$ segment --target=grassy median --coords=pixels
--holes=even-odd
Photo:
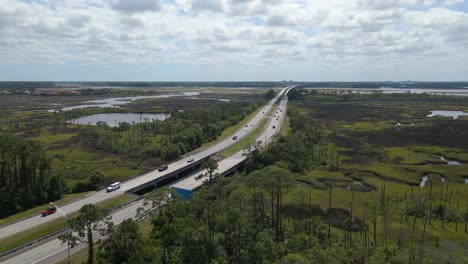
[[[43,236],[61,229],[65,227],[66,225],[65,219],[61,217],[35,227],[5,238],[0,239],[0,252],[6,251]],[[122,204],[135,198],[135,197],[128,195],[123,195],[107,200],[100,203],[95,204],[102,208],[109,208],[117,206]],[[72,217],[77,215],[77,212],[71,214],[68,216]],[[60,215],[60,212],[55,213]]]
[[[0,220],[0,226],[15,222],[20,220],[34,216],[39,214],[46,208],[51,206],[49,204],[45,204],[27,210],[5,218],[1,219]],[[88,192],[84,193],[78,193],[68,194],[64,195],[64,198],[54,202],[59,206],[60,206],[76,199],[86,196]]]
[[[186,156],[189,156],[194,153],[212,146],[222,141],[231,136],[236,132],[245,126],[251,119],[262,111],[264,107],[264,105],[263,105],[259,107],[253,112],[246,117],[240,122],[223,130],[223,131],[219,137],[215,140],[208,142],[204,144],[200,147],[186,154]]]

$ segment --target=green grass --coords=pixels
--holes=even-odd
[[[45,235],[61,229],[65,227],[66,223],[64,218],[59,218],[48,222],[35,227],[5,238],[0,240],[0,252],[2,252],[14,248],[32,240],[39,238]],[[133,199],[133,196],[123,195],[95,204],[102,208],[108,208],[116,206],[124,203]],[[69,217],[77,216],[77,211],[69,215]]]
[[[66,141],[78,135],[77,133],[64,133],[52,134],[49,132],[45,132],[40,135],[36,137],[31,138],[31,139],[40,141],[44,143],[48,146],[49,146],[52,144],[53,144]]]
[[[260,123],[258,127],[246,137],[241,140],[234,145],[216,154],[223,157],[228,157],[236,153],[241,150],[246,146],[249,144],[259,136],[270,119],[273,113],[277,112],[277,107],[272,107],[269,112],[268,112]]]
[[[205,143],[200,147],[192,151],[185,155],[191,155],[189,154],[194,153],[202,149],[204,149],[214,145],[233,135],[233,134],[239,130],[243,127],[255,116],[263,110],[264,106],[260,106],[253,112],[246,117],[240,122],[223,130],[223,131],[220,136],[218,136],[216,140]]]
[[[241,150],[247,145],[249,144],[257,138],[261,133],[264,129],[265,126],[269,120],[266,118],[261,121],[261,122],[259,126],[251,133],[236,144],[227,149],[223,151],[218,153],[218,155],[224,157],[228,157],[236,153]]]
[[[380,199],[380,187],[385,184],[386,193],[392,201],[388,206],[387,221],[388,224],[387,229],[390,239],[394,241],[398,240],[399,224],[398,203],[392,202],[398,192],[399,199],[403,198],[405,192],[409,200],[411,193],[411,187],[407,185],[392,182],[388,182],[374,177],[366,177],[364,181],[377,187],[375,192],[354,192],[354,196],[353,213],[357,218],[369,220],[369,215],[364,216],[365,212],[369,213],[369,202],[373,202],[379,203]],[[319,190],[302,185],[299,185],[287,191],[283,199],[285,205],[299,204],[301,194],[307,201],[309,196],[309,190],[311,195],[312,204],[319,205],[322,210],[328,209],[328,190]],[[455,222],[446,223],[444,230],[440,220],[432,220],[432,225],[427,226],[427,234],[428,239],[433,240],[437,237],[441,239],[466,239],[466,235],[463,230],[464,224],[459,221],[458,228],[458,232],[455,231]],[[344,188],[333,188],[332,193],[332,207],[350,209],[350,204],[352,193]],[[454,195],[452,206],[455,206],[457,198],[460,198],[460,211],[464,211],[467,205],[468,194],[465,186],[453,183],[442,183],[445,193],[445,184],[454,189],[459,191],[459,195]],[[378,212],[377,234],[379,238],[383,238],[384,231],[383,216],[379,206]],[[412,217],[408,216],[409,221],[404,221],[403,236],[404,241],[408,241],[411,237],[406,234],[411,234],[412,221]],[[440,188],[433,185],[433,205],[440,203],[448,203],[440,200]],[[420,217],[417,221],[415,240],[421,239],[423,221]],[[413,191],[414,195],[427,195],[429,191],[429,187],[423,188],[413,187]],[[311,174],[321,175],[323,173],[316,173],[312,170]],[[372,232],[371,227],[368,231]],[[439,180],[439,186],[441,185]]]
[[[283,121],[283,125],[282,123],[280,134],[284,136],[288,135],[289,134],[291,130],[290,125],[290,120],[288,115],[285,115]]]
[[[468,153],[465,151],[461,149],[448,148],[444,147],[434,146],[413,146],[409,148],[414,151],[427,153],[430,154],[435,155],[439,158],[440,154],[444,156],[448,159],[454,159],[460,161],[464,161],[468,163]]]
[[[423,163],[427,161],[432,162],[438,163],[438,162],[442,163],[438,155],[416,151],[411,148],[403,147],[391,147],[385,149],[388,156],[391,161],[396,160],[401,164],[406,164],[415,165]]]
[[[8,217],[0,219],[0,225],[4,225],[29,217],[40,214],[43,209],[50,206],[48,205],[50,204],[44,204],[27,210]],[[88,194],[89,193],[76,193],[72,194],[65,194],[63,199],[53,202],[59,206],[67,203],[71,201],[84,196]]]
[[[138,222],[139,227],[143,237],[145,238],[149,238],[151,234],[152,229],[153,231],[152,217],[148,217]]]
[[[362,165],[358,164],[352,164],[345,167],[350,168],[357,170],[364,171],[371,171],[375,173],[381,177],[389,181],[397,181],[401,182],[415,185],[419,184],[421,176],[420,173],[404,170],[409,167],[398,165],[379,162],[375,162],[371,164]]]
[[[130,201],[135,199],[135,197],[130,195],[125,194],[114,198],[105,200],[101,202],[96,204],[98,206],[102,208],[109,208],[117,206],[125,203],[126,202]]]
[[[8,117],[12,119],[19,118],[23,118],[28,117],[32,115],[37,114],[33,111],[14,111],[16,112],[12,112],[10,116]]]
[[[153,218],[147,217],[149,218],[146,218],[141,221],[137,222],[139,226],[141,234],[142,234],[143,238],[148,238],[151,234],[151,233],[153,226],[151,222]],[[74,263],[85,263],[87,262],[88,254],[88,250],[89,249],[85,248],[71,255],[71,262]],[[66,264],[68,263],[68,259],[66,258],[56,263],[59,264]],[[98,248],[100,243],[95,243],[95,249],[97,249]]]
[[[7,250],[12,249],[30,241],[36,239],[45,235],[63,228],[67,225],[64,218],[59,218],[43,224],[31,229],[18,233],[13,236],[10,236],[0,240],[0,252],[3,252]]]
[[[342,127],[348,129],[355,131],[372,131],[381,130],[393,127],[389,122],[385,121],[381,121],[377,122],[364,122],[346,123],[342,124]]]
[[[78,264],[87,263],[88,253],[88,249],[87,247],[77,252],[72,254],[70,258],[72,264],[73,263]],[[68,264],[68,258],[66,258],[59,261],[55,264]],[[99,244],[100,243],[96,243],[95,245],[95,249],[97,249]],[[96,262],[96,257],[95,259],[95,264]]]
[[[351,108],[357,112],[348,112],[341,110],[348,105],[337,101],[335,96],[326,97],[318,98],[312,97],[310,106],[305,99],[300,107],[315,113],[321,113],[322,105],[326,107],[334,106],[327,115],[315,115],[328,128],[330,134],[343,132],[335,143],[339,145],[341,165],[338,171],[331,172],[321,167],[294,176],[299,180],[308,182],[311,184],[299,184],[286,192],[283,202],[290,206],[300,204],[301,196],[307,201],[310,190],[312,203],[320,206],[323,211],[328,208],[328,192],[321,183],[325,181],[333,183],[332,200],[332,207],[350,209],[352,192],[345,189],[354,178],[358,179],[366,186],[372,186],[375,192],[354,191],[353,215],[367,222],[372,238],[372,227],[369,220],[369,203],[378,203],[377,239],[384,239],[384,222],[383,213],[380,207],[381,187],[385,184],[386,199],[392,201],[387,204],[387,233],[392,244],[398,240],[400,219],[399,208],[404,202],[395,199],[403,200],[406,193],[408,202],[412,194],[429,199],[430,192],[433,206],[444,205],[453,210],[459,205],[459,213],[464,213],[468,205],[468,184],[463,184],[463,178],[468,178],[468,153],[463,144],[458,147],[451,138],[447,136],[448,147],[443,144],[432,146],[440,142],[431,138],[426,141],[422,138],[411,145],[405,137],[408,130],[409,136],[418,135],[432,137],[431,133],[420,132],[425,130],[432,131],[433,126],[442,126],[450,132],[449,122],[439,122],[451,118],[426,118],[429,109],[466,109],[466,102],[433,100],[435,102],[409,101],[397,99],[389,101],[381,99],[360,101],[356,99],[353,103],[357,105],[365,103],[367,108]],[[458,222],[458,231],[455,231],[455,222],[446,223],[444,229],[440,220],[432,218],[432,225],[427,226],[426,236],[428,240],[466,240],[468,235],[464,233],[464,222]],[[408,221],[404,216],[403,227],[403,241],[408,242],[411,238],[413,217],[408,215]],[[421,240],[424,219],[418,218],[416,223],[415,240]],[[385,133],[397,133],[403,140],[394,139],[386,141],[378,136]],[[450,166],[440,160],[440,155],[466,165]],[[414,126],[393,127],[398,120],[402,123],[415,123]],[[427,176],[429,180],[423,189],[419,185],[423,176]],[[358,140],[343,141],[342,137]],[[452,196],[447,195],[447,189],[452,191]],[[464,121],[459,119],[453,123]],[[460,129],[460,125],[453,130]],[[441,177],[447,180],[442,182]]]
[[[68,149],[50,150],[48,154],[52,157],[55,157],[52,162],[52,167],[57,169],[58,172],[65,176],[68,184],[72,187],[77,183],[85,180],[89,176],[89,172],[96,170],[102,170],[105,176],[105,183],[108,183],[116,181],[123,181],[131,177],[142,173],[150,169],[150,168],[140,165],[133,169],[131,164],[127,161],[123,160],[119,157],[114,155],[108,155],[104,158],[98,153],[85,152],[82,148],[70,146]]]

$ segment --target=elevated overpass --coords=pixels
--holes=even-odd
[[[31,248],[12,257],[8,258],[0,259],[0,262],[6,264],[27,263],[44,264],[55,263],[67,257],[67,245],[62,243],[57,238]],[[267,145],[280,130],[286,115],[287,105],[287,97],[280,102],[279,108],[283,111],[275,111],[276,118],[271,118],[266,127],[262,132],[254,141],[262,140],[265,146]],[[202,171],[201,172],[193,173],[188,176],[181,179],[170,185],[170,187],[178,188],[192,191],[200,187],[204,181],[203,179],[197,179],[199,175],[206,172]],[[233,155],[220,161],[217,172],[221,174],[226,174],[230,172],[245,161],[246,157],[242,155],[242,150]],[[143,205],[143,201],[140,200],[128,206],[111,214],[112,220],[115,224],[119,224],[126,219],[135,218],[137,209]],[[161,174],[158,178],[145,182],[141,185],[133,184],[133,187],[126,188],[125,191],[130,191],[148,187],[152,185],[157,185],[169,177],[173,177],[177,174],[179,169],[188,167],[183,165],[181,168],[172,170],[170,173]],[[82,249],[86,248],[87,243],[81,243],[76,247],[70,250],[75,253]],[[204,158],[208,159],[209,155],[205,158],[197,157],[199,162],[193,162],[189,166],[198,166]],[[291,88],[283,90],[285,95]]]
[[[126,192],[137,192],[145,188],[158,186],[171,178],[179,178],[186,170],[193,170],[202,163],[207,160],[210,156],[227,148],[235,144],[242,139],[247,136],[258,127],[262,120],[268,113],[275,103],[294,86],[289,86],[284,88],[271,100],[265,105],[261,112],[248,121],[247,125],[225,139],[206,149],[192,155],[194,161],[189,163],[185,158],[170,163],[166,171],[160,172],[156,169],[122,183],[121,189],[108,193],[104,190],[99,191],[94,193],[61,207],[64,213],[69,214],[79,210],[83,206],[87,204],[95,204],[121,195]],[[45,217],[41,217],[38,212],[38,215],[8,225],[0,226],[0,239],[6,238],[15,234],[32,228],[48,222],[63,217],[59,214],[55,214]],[[237,140],[231,139],[235,135],[237,136]]]

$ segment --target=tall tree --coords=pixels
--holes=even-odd
[[[261,170],[260,170],[265,186],[270,193],[271,197],[272,212],[272,223],[275,227],[275,233],[276,241],[279,242],[283,240],[282,231],[282,209],[283,195],[284,191],[292,187],[294,183],[294,180],[290,172],[282,168],[275,166],[268,166]]]
[[[206,170],[206,173],[202,174],[201,175],[197,177],[197,179],[201,179],[205,177],[208,177],[209,181],[209,184],[212,184],[213,180],[216,176],[215,172],[218,168],[218,164],[216,160],[210,158],[209,160],[205,162],[201,165],[202,169]]]
[[[276,96],[276,92],[272,89],[269,89],[265,94],[265,98],[268,100],[272,99]]]
[[[87,263],[90,264],[94,263],[94,232],[102,231],[103,227],[103,221],[106,215],[105,211],[92,204],[85,204],[79,211],[79,215],[75,218],[69,219],[68,223],[71,230],[72,231],[59,237],[64,242],[69,242],[72,247],[76,245],[79,242],[88,242],[88,258]]]
[[[94,189],[98,189],[104,182],[105,177],[104,173],[100,170],[94,170],[91,174],[88,180],[90,184]]]
[[[174,190],[167,187],[161,187],[163,188],[158,188],[154,190],[145,196],[142,206],[137,209],[137,217],[144,217],[155,212],[159,212],[162,207],[170,202],[175,199],[178,199],[178,197]]]
[[[99,256],[112,263],[138,263],[141,257],[138,253],[142,251],[142,239],[138,224],[133,219],[127,219],[117,226],[109,221],[106,228],[103,233],[107,236],[100,246]]]

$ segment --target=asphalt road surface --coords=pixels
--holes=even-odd
[[[122,183],[121,189],[108,193],[104,190],[91,194],[79,200],[69,203],[60,209],[66,214],[78,211],[84,204],[95,204],[121,195],[126,191],[133,188],[155,179],[158,177],[162,177],[172,172],[189,165],[185,158],[168,164],[169,168],[165,171],[161,172],[154,170]],[[264,109],[249,121],[246,126],[237,131],[237,132],[218,143],[200,152],[190,155],[196,160],[210,156],[215,153],[219,152],[233,145],[256,129],[263,118],[267,115],[278,99],[287,91],[294,86],[289,86],[280,91],[275,98],[265,105]],[[58,218],[63,217],[59,212],[45,217],[41,217],[38,211],[38,215],[0,228],[0,239],[5,238],[47,222]],[[279,131],[279,125],[282,121],[282,119],[277,120],[273,117],[266,131],[266,138],[271,138],[268,134],[272,135],[275,131]],[[236,155],[238,154],[243,158],[239,152],[235,155],[231,157],[229,162],[223,162],[229,165],[236,161]],[[277,121],[277,127],[273,132],[271,123]],[[14,263],[33,263],[29,261],[13,262]],[[237,136],[237,140],[232,139],[233,135]],[[287,111],[283,105],[283,114]],[[265,137],[263,133],[262,136]]]
[[[255,140],[255,142],[262,141],[262,145],[265,146],[271,141],[274,135],[280,132],[286,112],[287,102],[287,97],[281,101],[275,112],[273,112],[269,122],[264,130]],[[170,187],[174,187],[189,190],[194,190],[202,185],[207,179],[207,177],[199,178],[200,175],[206,174],[207,170],[204,170],[190,175],[170,185]],[[218,170],[215,172],[222,173],[230,169],[244,161],[247,157],[242,155],[243,151],[242,149],[233,155],[218,162]]]

